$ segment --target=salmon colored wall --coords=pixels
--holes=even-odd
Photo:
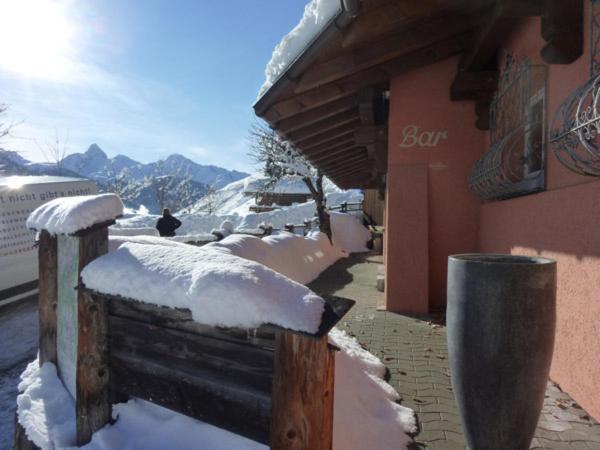
[[[481,207],[480,228],[480,251],[547,256],[556,259],[558,263],[557,333],[551,377],[593,416],[600,419],[600,284],[600,180],[574,174],[560,164],[548,147],[547,152],[547,192],[499,202],[487,203]],[[589,2],[586,0],[586,17],[584,23],[584,42],[585,54],[573,64],[565,66],[555,65],[549,66],[548,83],[548,113],[549,119],[568,95],[590,78]],[[526,20],[504,45],[519,58],[527,57],[540,64],[539,52],[543,45],[540,35],[540,18]]]
[[[446,276],[447,258],[450,254],[476,251],[478,239],[479,200],[468,188],[467,182],[469,171],[484,146],[485,134],[475,128],[474,104],[470,102],[451,102],[449,96],[449,86],[456,72],[457,59],[450,59],[391,79],[390,95],[389,141],[386,207],[387,218],[386,273],[386,308],[393,311],[412,313],[444,308],[446,301]],[[417,126],[421,135],[421,145],[402,133],[406,126]],[[411,180],[410,166],[427,167],[426,176]],[[420,199],[427,192],[427,204],[416,204],[417,200],[410,200],[407,192],[417,192]],[[417,209],[420,216],[426,211],[427,217],[420,222],[415,220]],[[402,146],[403,142],[415,146],[408,148]],[[427,236],[428,246],[423,243],[423,236]],[[446,132],[445,139],[438,132]],[[426,187],[417,184],[427,183]]]

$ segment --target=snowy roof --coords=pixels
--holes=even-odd
[[[292,64],[302,53],[305,49],[335,16],[342,11],[340,0],[311,0],[306,6],[302,18],[295,28],[286,35],[275,48],[270,60],[265,69],[265,81],[260,89],[258,97],[260,98]]]
[[[148,303],[174,308],[189,309],[195,322],[215,326],[238,327],[249,329],[258,327],[263,324],[271,324],[299,331],[314,333],[319,329],[325,305],[325,301],[306,287],[263,265],[216,249],[198,248],[193,246],[169,247],[126,242],[116,250],[96,259],[86,266],[82,272],[82,279],[87,288],[110,295],[116,295]]]
[[[101,195],[82,196],[58,198],[44,204],[33,211],[27,220],[27,228],[38,230],[45,230],[53,234],[72,234],[78,231],[83,230],[100,223],[108,222],[117,218],[123,214],[123,204],[118,196],[114,194],[99,194]]]
[[[282,193],[309,194],[310,192],[306,184],[298,177],[285,177],[279,180],[272,186],[268,188],[264,187],[269,183],[269,178],[261,175],[254,175],[245,179],[244,190],[245,193],[267,192]]]

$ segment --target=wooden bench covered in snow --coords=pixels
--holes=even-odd
[[[295,448],[330,449],[332,444],[335,349],[328,343],[327,334],[355,303],[351,300],[334,297],[326,298],[318,329],[311,333],[268,324],[256,328],[220,327],[198,323],[189,309],[160,306],[90,289],[82,284],[82,271],[89,263],[108,253],[108,227],[114,220],[104,217],[100,223],[62,233],[60,226],[50,232],[40,227],[40,296],[40,365],[49,361],[57,365],[59,378],[75,399],[77,438],[79,446],[89,442],[93,433],[110,422],[112,405],[133,396],[149,401],[279,449]]]

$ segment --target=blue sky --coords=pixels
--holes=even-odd
[[[14,129],[12,137],[0,144],[4,148],[20,151],[31,160],[44,161],[42,149],[57,136],[66,145],[69,153],[84,151],[91,143],[98,143],[109,156],[121,153],[144,162],[153,161],[173,153],[182,153],[199,163],[216,165],[239,170],[251,170],[252,162],[247,155],[247,131],[254,119],[252,106],[264,78],[264,68],[276,43],[300,21],[306,0],[3,0],[3,13],[0,17],[0,102],[9,104],[8,118],[20,124]]]

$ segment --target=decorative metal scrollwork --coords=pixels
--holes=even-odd
[[[554,115],[550,140],[554,154],[562,164],[571,170],[582,175],[600,176],[600,143],[597,138],[600,131],[600,75],[575,91],[564,101]]]
[[[558,160],[565,166],[577,174],[600,177],[600,140],[598,136],[600,129],[600,107],[599,103],[600,93],[600,0],[592,0],[591,29],[591,58],[590,65],[591,79],[567,97],[553,116],[550,142],[554,153]]]
[[[500,77],[498,90],[495,95],[490,108],[490,135],[492,145],[477,162],[470,173],[469,186],[484,200],[498,200],[526,194],[543,190],[545,186],[544,176],[545,154],[544,149],[546,98],[546,82],[547,72],[545,67],[530,64],[527,60],[519,64],[512,55],[508,54],[505,59],[505,66]]]

